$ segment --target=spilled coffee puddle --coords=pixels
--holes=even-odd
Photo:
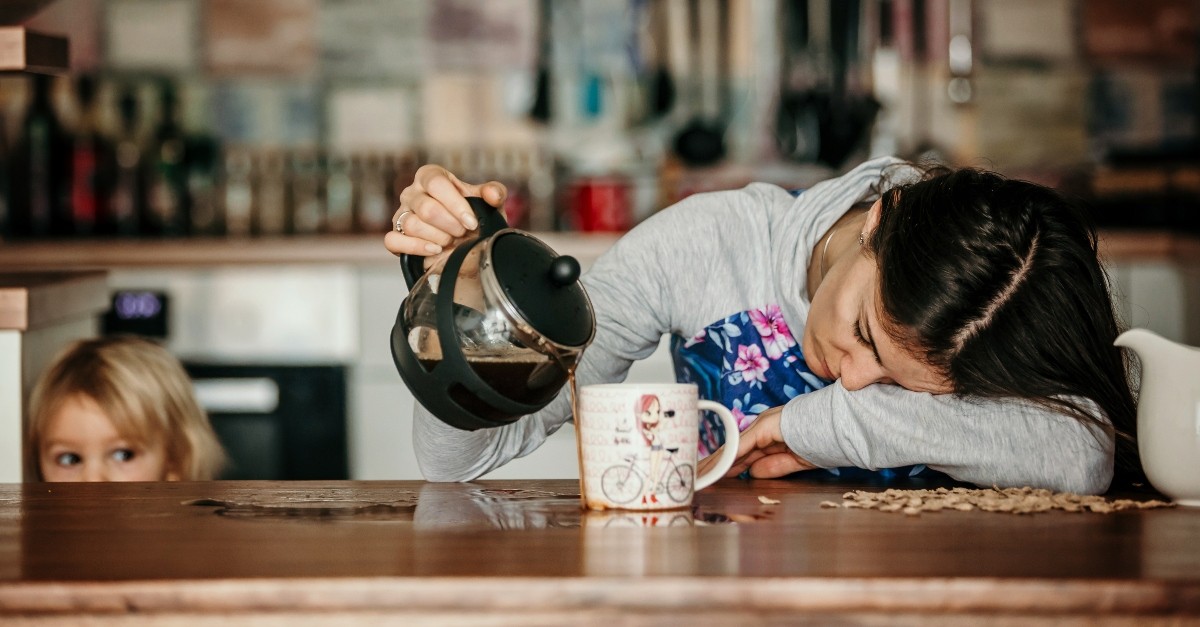
[[[297,500],[269,503],[236,501],[215,499],[198,499],[184,502],[185,505],[216,508],[213,513],[222,516],[237,518],[333,520],[368,520],[411,521],[417,504],[410,502],[398,502],[386,503],[354,501],[318,500],[305,501]]]
[[[765,520],[770,520],[773,516],[771,509],[761,513],[754,514],[707,512],[695,507],[692,512],[694,518],[697,524],[739,524],[759,522]]]
[[[475,488],[463,492],[429,491],[399,499],[372,499],[338,498],[345,495],[306,492],[267,499],[248,493],[238,498],[203,498],[183,502],[183,505],[208,508],[220,517],[255,520],[339,521],[378,521],[414,523],[417,528],[445,530],[508,530],[562,528],[697,527],[748,524],[772,519],[774,510],[712,511],[699,506],[683,509],[640,512],[624,510],[591,511],[581,509],[579,494],[532,489]]]

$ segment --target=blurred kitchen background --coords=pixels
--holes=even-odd
[[[23,22],[41,32],[66,34],[70,42],[70,75],[0,77],[0,151],[6,163],[4,233],[7,238],[122,236],[236,236],[360,232],[386,230],[398,193],[420,162],[440,161],[469,180],[502,179],[514,192],[509,216],[517,226],[539,230],[620,231],[689,192],[765,179],[799,187],[871,154],[930,155],[955,163],[980,165],[1097,195],[1104,224],[1200,228],[1194,208],[1197,189],[1196,3],[1191,0],[854,0],[56,0]],[[1128,211],[1128,195],[1137,195],[1140,211]]]
[[[0,23],[67,39],[70,54],[64,68],[29,67],[0,73],[0,271],[102,269],[108,292],[94,332],[139,331],[161,338],[188,364],[227,446],[236,450],[233,478],[416,478],[408,425],[411,400],[392,366],[385,342],[405,285],[381,242],[404,186],[423,162],[442,163],[468,181],[498,179],[510,187],[509,221],[588,263],[618,235],[657,210],[693,192],[768,181],[799,189],[882,153],[985,167],[1059,188],[1087,200],[1111,243],[1113,280],[1127,322],[1199,344],[1200,155],[1196,0],[384,0],[7,0]],[[572,476],[535,460],[508,466],[498,476]],[[633,375],[669,379],[669,365],[652,359]],[[570,466],[574,441],[559,437]]]

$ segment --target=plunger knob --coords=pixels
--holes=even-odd
[[[553,284],[559,287],[565,287],[570,285],[577,281],[581,273],[581,268],[579,262],[572,256],[564,255],[556,258],[551,262],[550,273],[550,278]]]

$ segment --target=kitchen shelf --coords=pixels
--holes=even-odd
[[[28,72],[50,74],[66,73],[69,69],[69,41],[65,37],[32,31],[22,26],[0,26],[0,72]]]
[[[265,238],[205,238],[128,240],[104,239],[0,242],[0,268],[7,272],[17,271],[188,266],[343,264],[397,264],[397,259],[384,248],[380,234],[357,235],[284,236]],[[1152,261],[1183,261],[1200,263],[1200,236],[1163,231],[1102,230],[1100,252],[1109,262]],[[586,268],[618,240],[618,233],[594,233],[547,232],[534,234],[557,252],[576,256]]]
[[[316,264],[398,264],[398,259],[384,248],[382,235],[364,234],[360,235],[285,236],[265,238],[198,238],[127,240],[119,239],[52,240],[0,242],[0,266],[4,271],[35,270],[138,268],[181,266],[217,266],[279,264],[293,265]],[[575,256],[585,268],[610,247],[620,235],[613,233],[582,234],[553,232],[534,234],[557,252]]]
[[[17,273],[5,271],[0,273],[0,331],[14,330],[25,331],[43,328],[67,320],[105,310],[108,305],[108,291],[105,272],[96,271],[68,271]]]

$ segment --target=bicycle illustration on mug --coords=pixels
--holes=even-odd
[[[638,463],[638,455],[629,455],[624,458],[625,463],[614,465],[605,470],[601,477],[601,488],[605,496],[614,503],[619,505],[631,502],[643,493],[643,487],[648,478],[647,473]],[[668,464],[660,464],[661,469],[653,480],[650,492],[665,492],[676,503],[686,502],[692,491],[694,479],[694,468],[688,463],[679,464],[675,462],[675,454],[680,448],[666,448]]]

